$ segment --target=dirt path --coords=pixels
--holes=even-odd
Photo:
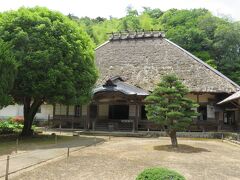
[[[180,152],[169,152],[164,145],[166,145],[170,143],[168,138],[151,139],[135,138],[112,138],[111,140],[95,147],[94,146],[83,149],[80,151],[72,154],[68,161],[62,160],[50,163],[14,177],[13,179],[31,180],[45,179],[62,179],[101,180],[134,180],[139,173],[144,169],[148,167],[153,167],[157,166],[162,167],[167,167],[175,170],[184,175],[187,179],[196,180],[236,180],[240,179],[240,147],[214,140],[204,140],[200,141],[183,139],[179,139],[179,143],[185,145]]]
[[[70,149],[70,151],[76,151],[85,147],[91,146],[92,145],[96,143],[104,141],[103,139],[91,137],[76,137],[74,139],[54,145],[42,147],[38,149],[25,151],[21,152],[17,154],[10,155],[9,172],[10,174],[33,166],[48,161],[52,159],[57,158],[62,156],[67,157],[68,146]],[[6,157],[8,156],[4,155],[6,156],[0,156],[0,178],[5,176],[6,166]]]

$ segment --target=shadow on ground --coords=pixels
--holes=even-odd
[[[154,146],[154,150],[163,151],[171,152],[182,153],[195,153],[206,152],[210,152],[209,150],[202,148],[194,147],[189,145],[179,144],[177,148],[173,147],[171,146],[173,145],[166,145]]]
[[[90,137],[64,136],[58,135],[57,138],[53,135],[37,135],[35,136],[22,138],[17,136],[10,136],[0,137],[0,156],[3,155],[11,154],[16,153],[16,149],[18,149],[18,151],[25,151],[41,149],[50,149],[61,148],[65,148],[69,147],[70,148],[85,147],[93,145],[97,143],[101,143],[105,141],[104,139],[97,137]],[[18,147],[17,145],[16,140],[18,137]]]

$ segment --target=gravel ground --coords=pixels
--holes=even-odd
[[[42,179],[46,180],[50,179],[67,180],[71,179],[84,180],[134,180],[139,173],[144,169],[150,167],[165,167],[173,169],[184,175],[189,180],[240,180],[240,146],[230,144],[214,140],[195,140],[179,138],[179,144],[184,144],[179,151],[169,151],[166,145],[168,145],[171,141],[167,138],[127,138],[114,137],[109,141],[95,147],[89,147],[81,150],[81,151],[72,153],[68,160],[64,159],[51,162],[26,172],[24,172],[10,179],[35,180]]]

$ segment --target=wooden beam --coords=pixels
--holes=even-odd
[[[240,105],[235,101],[229,101],[238,108],[240,108]]]

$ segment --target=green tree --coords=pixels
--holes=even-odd
[[[140,16],[139,17],[140,25],[142,29],[150,30],[153,29],[153,25],[152,18],[146,13],[144,13]]]
[[[168,38],[182,47],[200,58],[205,61],[207,61],[210,59],[214,59],[211,55],[212,40],[211,37],[207,37],[210,30],[202,28],[202,24],[205,21],[201,20],[207,16],[213,16],[207,10],[203,9],[183,10],[179,10],[173,9],[166,12],[161,16],[160,21],[162,28],[163,31],[166,32],[166,37]]]
[[[175,75],[165,75],[161,81],[150,95],[145,100],[151,104],[146,105],[147,116],[148,120],[154,121],[158,123],[164,127],[166,132],[171,138],[172,146],[177,147],[178,145],[176,134],[177,131],[184,130],[191,124],[192,120],[197,114],[193,108],[197,107],[196,103],[186,97],[187,93],[189,92],[187,88],[179,81]]]
[[[10,45],[4,42],[0,38],[0,108],[9,104],[12,102],[12,99],[9,93],[10,93],[11,89],[12,89],[15,78],[17,67],[16,63],[15,58],[11,50],[11,49]]]
[[[140,27],[140,22],[138,16],[138,11],[133,9],[133,8],[129,6],[128,8],[127,6],[127,15],[123,18],[121,19],[121,23],[119,27],[119,30],[138,30],[142,27]]]
[[[143,7],[144,11],[143,10],[143,15],[145,13],[149,15],[152,19],[156,19],[160,18],[161,15],[163,15],[163,11],[162,11],[158,8],[151,9],[150,7]]]
[[[18,73],[11,94],[17,104],[24,104],[24,127],[22,131],[22,136],[27,136],[32,134],[31,128],[34,117],[41,104],[45,102],[53,104],[55,103],[68,104],[79,104],[87,102],[91,96],[91,92],[97,78],[97,71],[94,62],[94,51],[92,42],[87,34],[80,28],[78,24],[67,17],[58,12],[51,11],[46,8],[37,7],[33,8],[21,8],[16,11],[11,11],[0,14],[0,37],[5,41],[10,43],[13,47],[13,52],[16,58],[18,65]]]
[[[223,24],[219,25],[215,32],[215,37],[213,47],[216,61],[218,69],[233,80],[239,84],[240,84],[240,23],[236,22],[238,23],[233,23]]]

